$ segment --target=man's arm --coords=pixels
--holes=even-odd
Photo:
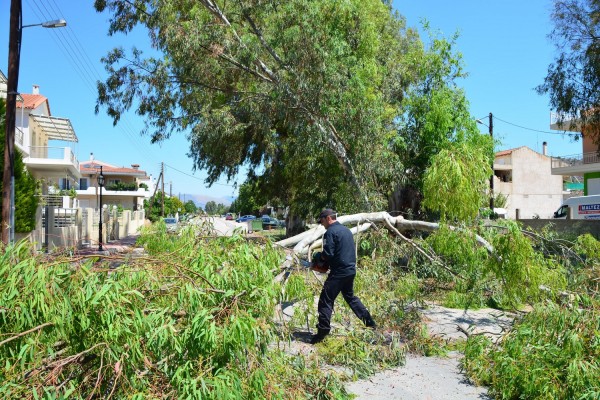
[[[321,258],[324,260],[329,260],[333,258],[335,249],[335,246],[333,234],[331,230],[327,230],[323,238],[323,250],[321,254]]]

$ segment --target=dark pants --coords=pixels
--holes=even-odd
[[[330,322],[335,300],[341,291],[344,299],[358,318],[368,326],[375,326],[370,314],[359,298],[354,295],[353,290],[353,286],[355,275],[344,277],[336,277],[330,275],[325,282],[319,298],[318,307],[318,323],[317,328],[324,333],[328,333],[331,329]]]

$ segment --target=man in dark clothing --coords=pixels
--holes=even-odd
[[[331,209],[324,209],[319,216],[319,222],[327,229],[323,239],[323,249],[321,256],[330,267],[330,272],[321,292],[318,305],[318,333],[311,338],[311,343],[315,344],[322,341],[330,332],[330,322],[335,299],[341,291],[344,299],[358,318],[368,327],[374,328],[376,325],[367,309],[353,292],[353,286],[356,273],[356,252],[352,233],[348,228],[336,221],[336,213]]]

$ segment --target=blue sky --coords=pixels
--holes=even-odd
[[[409,26],[420,27],[420,22],[424,17],[429,23],[431,28],[449,37],[458,31],[460,35],[455,48],[462,53],[464,65],[469,77],[459,82],[464,89],[471,106],[471,114],[476,118],[481,118],[487,124],[490,111],[494,116],[494,137],[502,141],[496,150],[527,146],[541,153],[544,140],[548,143],[548,154],[557,156],[582,153],[581,142],[573,142],[570,138],[550,129],[550,109],[548,96],[539,96],[533,88],[543,83],[549,64],[553,61],[555,52],[553,44],[547,37],[553,27],[550,17],[553,2],[549,0],[504,0],[500,1],[462,0],[393,0],[394,8],[405,16]],[[488,127],[480,125],[482,132],[488,132]]]
[[[128,49],[134,44],[143,48],[148,41],[139,31],[129,35],[107,36],[107,15],[95,13],[92,0],[23,0],[23,24],[32,24],[59,18],[67,19],[68,27],[60,29],[26,28],[23,32],[19,92],[30,93],[33,84],[40,84],[40,93],[48,97],[53,116],[70,118],[80,141],[73,147],[80,161],[88,160],[92,151],[96,159],[120,166],[136,163],[156,178],[160,171],[160,162],[166,163],[166,189],[174,194],[185,193],[218,197],[228,197],[236,194],[233,187],[224,180],[210,189],[205,187],[202,172],[192,172],[192,161],[186,156],[188,145],[184,135],[176,136],[159,145],[150,145],[149,138],[138,135],[142,124],[138,116],[129,115],[115,128],[103,111],[95,115],[95,81],[106,76],[99,59],[114,47],[122,46]],[[472,0],[394,0],[394,6],[407,20],[408,25],[419,29],[422,18],[429,20],[430,27],[448,37],[459,30],[456,49],[461,52],[469,77],[458,83],[463,87],[470,102],[472,115],[486,122],[490,111],[494,114],[494,136],[501,141],[497,150],[525,146],[540,152],[544,141],[548,142],[548,154],[563,155],[581,153],[581,144],[561,135],[549,133],[550,113],[548,98],[535,93],[534,88],[542,83],[549,64],[553,60],[554,49],[547,36],[552,27],[550,19],[551,0],[490,1]],[[0,56],[0,68],[6,75],[7,69],[10,0],[0,2],[0,43],[4,43]],[[481,126],[482,132],[487,132],[487,127]]]

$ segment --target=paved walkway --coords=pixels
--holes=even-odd
[[[82,255],[107,255],[119,253],[127,252],[134,248],[136,242],[139,235],[131,235],[121,239],[117,240],[112,240],[109,242],[102,245],[103,250],[101,252],[97,244],[96,244],[87,248],[78,249],[75,254]]]

